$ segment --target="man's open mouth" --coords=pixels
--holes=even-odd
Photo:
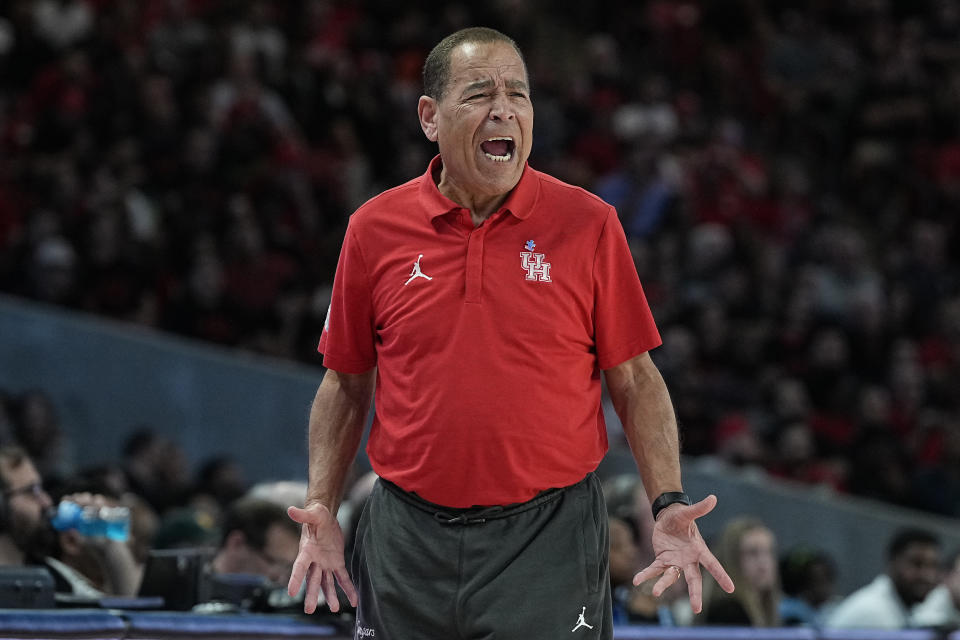
[[[511,159],[515,148],[514,140],[510,137],[492,137],[482,142],[480,146],[485,156],[490,159],[497,162],[506,162]]]

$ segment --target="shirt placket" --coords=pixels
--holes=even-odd
[[[465,302],[469,304],[478,304],[482,303],[483,256],[485,238],[487,231],[487,225],[482,225],[471,230],[468,237],[465,282]]]
[[[492,215],[479,226],[474,226],[468,212],[461,214],[460,222],[468,228],[465,282],[465,303],[472,304],[482,304],[482,296],[484,247],[486,237],[492,229],[496,227],[504,215],[504,211],[500,210]]]

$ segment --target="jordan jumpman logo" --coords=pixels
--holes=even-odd
[[[571,631],[571,633],[577,631],[581,627],[585,627],[589,629],[593,629],[594,627],[588,624],[585,620],[585,611],[586,607],[583,606],[576,625]]]
[[[416,278],[420,277],[424,278],[428,280],[432,280],[432,277],[426,275],[421,271],[420,262],[424,254],[419,254],[418,258],[415,263],[409,279],[404,283],[404,287]]]

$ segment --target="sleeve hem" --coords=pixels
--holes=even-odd
[[[328,369],[347,374],[360,374],[365,373],[376,366],[375,362],[369,362],[340,357],[326,353],[323,353],[323,366]]]
[[[627,347],[615,351],[601,358],[598,358],[598,365],[601,370],[608,370],[641,354],[649,351],[661,345],[662,341],[658,336],[656,339],[639,341],[632,343]]]

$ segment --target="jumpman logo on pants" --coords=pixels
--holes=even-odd
[[[580,627],[585,627],[589,629],[593,629],[594,627],[588,624],[585,620],[585,611],[586,607],[583,606],[576,625],[570,632],[576,632]]]

